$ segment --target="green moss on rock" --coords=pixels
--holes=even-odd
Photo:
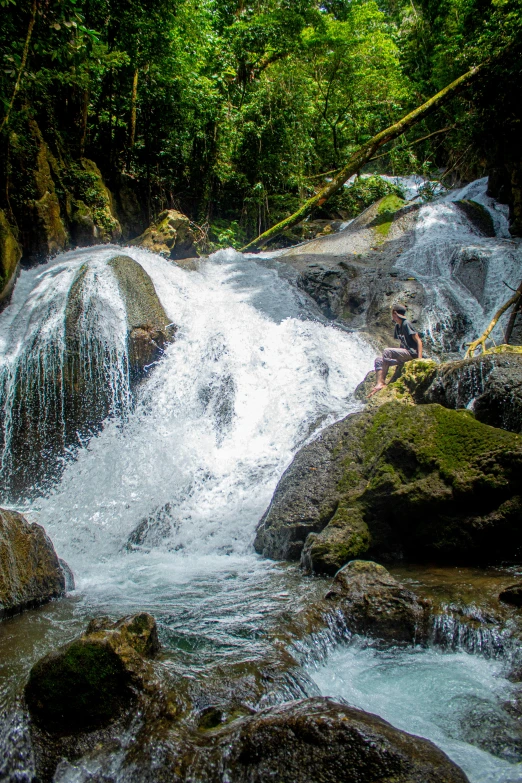
[[[374,230],[380,237],[384,238],[388,235],[396,213],[407,203],[401,198],[395,194],[391,194],[386,196],[379,202],[377,210],[377,216],[372,224]]]
[[[135,697],[137,688],[147,688],[151,677],[148,666],[142,657],[155,655],[159,648],[155,620],[149,615],[144,613],[124,618],[114,623],[107,618],[100,618],[91,622],[85,635],[50,653],[35,664],[31,670],[25,690],[25,698],[33,720],[46,731],[59,734],[69,734],[91,730],[105,726],[119,716],[130,704]]]
[[[21,248],[7,219],[3,210],[0,210],[0,303],[6,299],[10,294],[14,285],[22,252]]]
[[[482,424],[466,411],[454,411],[438,405],[406,405],[402,402],[392,401],[351,416],[328,429],[299,453],[281,481],[281,494],[278,486],[270,508],[257,529],[256,550],[273,557],[295,557],[297,544],[301,540],[302,563],[309,571],[331,573],[346,558],[363,556],[428,558],[464,562],[493,562],[505,558],[522,560],[522,495],[519,477],[522,466],[522,436]],[[336,510],[328,521],[321,518],[317,510],[333,506]],[[296,498],[305,498],[307,502],[296,505]]]

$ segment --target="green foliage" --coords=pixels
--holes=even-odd
[[[345,187],[343,192],[333,197],[329,203],[330,207],[341,212],[344,219],[354,218],[377,200],[386,196],[393,195],[400,199],[404,198],[404,194],[400,187],[376,175],[357,177],[353,183],[349,187]]]
[[[326,0],[258,0],[254,3],[233,0],[53,0],[39,4],[26,64],[8,125],[2,133],[2,175],[8,183],[0,207],[9,207],[9,183],[20,178],[13,190],[25,190],[19,147],[32,144],[26,123],[34,118],[57,159],[93,158],[109,180],[123,171],[140,181],[150,215],[169,207],[181,207],[198,224],[213,224],[216,243],[226,241],[224,230],[233,244],[257,234],[289,214],[314,193],[318,175],[338,168],[356,148],[476,62],[511,45],[512,53],[497,64],[469,98],[455,100],[445,117],[433,116],[414,132],[388,146],[376,169],[395,174],[417,171],[425,175],[449,161],[458,170],[478,171],[488,150],[515,150],[519,142],[521,91],[518,67],[522,24],[522,0],[415,0]],[[31,4],[2,0],[0,39],[0,112],[7,112],[18,77],[31,14]],[[343,194],[344,210],[352,215],[385,192]],[[447,124],[448,132],[413,145],[417,138],[439,129]]]

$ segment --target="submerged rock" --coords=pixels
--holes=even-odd
[[[66,582],[64,572],[50,540],[41,525],[31,524],[19,513],[0,508],[0,617],[16,613],[28,608],[42,604],[65,593]]]
[[[130,241],[130,245],[141,247],[171,259],[183,259],[199,256],[196,246],[196,239],[189,218],[174,209],[163,211],[142,235]]]
[[[353,415],[326,429],[315,441],[301,449],[279,483],[270,506],[258,526],[255,542],[256,551],[271,558],[297,560],[300,556],[307,570],[319,573],[333,573],[348,560],[368,553],[380,557],[431,558],[438,561],[493,562],[505,558],[516,560],[522,556],[522,502],[519,474],[522,464],[522,437],[482,424],[465,411],[452,411],[435,404],[411,406],[389,401],[377,408]]]
[[[231,783],[258,783],[274,779],[281,783],[372,783],[388,781],[395,783],[467,783],[467,777],[445,754],[429,741],[398,730],[379,717],[325,698],[316,697],[285,704],[262,711],[254,716],[241,719],[216,734],[215,742],[222,754],[206,767],[195,765],[200,778],[212,783],[225,780]]]
[[[113,624],[107,617],[92,621],[82,637],[45,656],[32,667],[25,691],[25,697],[31,716],[38,726],[51,733],[68,734],[92,730],[108,724],[122,713],[135,697],[134,688],[142,685],[147,673],[144,657],[153,656],[159,649],[155,619],[146,613],[121,619]]]
[[[427,638],[428,628],[429,606],[428,602],[419,600],[416,595],[401,584],[381,565],[368,561],[355,560],[348,563],[338,571],[325,598],[329,602],[342,613],[348,628],[354,633],[365,634],[392,642],[419,643]]]

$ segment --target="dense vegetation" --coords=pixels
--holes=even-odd
[[[259,0],[0,0],[2,23],[0,33],[2,64],[0,76],[2,175],[1,207],[11,215],[20,149],[32,143],[27,123],[33,119],[56,154],[71,162],[84,156],[96,161],[109,184],[123,171],[138,183],[149,217],[167,206],[179,207],[201,226],[212,224],[215,235],[237,241],[253,236],[294,209],[361,144],[476,63],[507,50],[489,66],[485,77],[444,109],[386,147],[372,168],[390,173],[428,172],[442,168],[444,178],[470,177],[520,155],[522,0]]]

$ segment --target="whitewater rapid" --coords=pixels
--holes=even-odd
[[[312,318],[313,306],[274,270],[231,251],[223,251],[199,263],[197,271],[190,272],[146,251],[126,248],[125,252],[141,264],[150,276],[169,319],[179,327],[176,338],[138,390],[134,408],[125,418],[110,416],[101,431],[67,463],[59,484],[47,495],[27,502],[29,516],[47,528],[58,552],[71,564],[81,588],[95,581],[97,590],[115,577],[110,561],[122,561],[125,581],[137,560],[124,551],[128,536],[142,520],[159,512],[164,523],[152,559],[163,553],[172,566],[172,558],[191,568],[208,567],[211,558],[249,555],[256,524],[268,504],[279,477],[297,449],[317,429],[355,409],[350,394],[372,364],[374,352],[361,338]],[[29,299],[43,290],[54,305],[45,309],[41,301],[33,317],[40,318],[50,310],[46,328],[52,333],[51,317],[56,319],[56,298],[64,296],[79,264],[96,270],[103,302],[114,295],[106,262],[116,253],[112,248],[96,248],[71,253],[38,273],[23,273],[34,280]],[[116,341],[120,340],[122,312],[113,302],[110,313]],[[19,312],[27,321],[27,307]]]

